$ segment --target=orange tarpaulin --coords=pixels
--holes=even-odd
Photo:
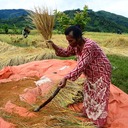
[[[31,62],[17,66],[10,66],[3,68],[0,72],[0,83],[12,81],[16,80],[15,81],[29,77],[29,78],[35,76],[39,77],[41,79],[37,81],[35,81],[35,84],[40,86],[40,90],[37,85],[34,89],[29,88],[24,91],[24,93],[19,95],[20,100],[22,100],[29,103],[30,104],[35,102],[36,101],[36,97],[41,94],[42,95],[51,88],[51,85],[55,82],[60,80],[70,71],[75,67],[76,63],[76,61],[70,60],[62,60],[50,59],[52,60],[47,60],[37,61]],[[109,110],[109,112],[108,119],[106,127],[109,128],[128,128],[128,95],[112,84],[111,83],[110,90]],[[26,109],[19,107],[11,103],[11,101],[8,101],[5,106],[2,109],[8,112],[13,112],[19,114],[19,115],[22,114],[21,116],[25,116],[26,110]],[[76,107],[74,104],[74,110],[80,111],[81,107],[81,104],[77,104]],[[1,125],[3,122],[5,123],[1,117],[0,120],[0,128],[3,126]],[[29,116],[36,116],[32,113],[29,113]],[[9,124],[7,121],[7,127],[3,127],[5,128],[9,128]],[[12,128],[12,124],[10,122],[10,128]],[[21,108],[23,111],[20,113]]]
[[[108,107],[109,111],[107,123],[105,127],[106,128],[128,128],[128,95],[112,84],[111,83],[110,90],[109,106]],[[69,106],[72,110],[79,112],[83,111],[82,110],[82,103],[78,103],[80,104],[73,104]]]
[[[14,128],[16,126],[14,124],[4,121],[0,116],[0,128]]]

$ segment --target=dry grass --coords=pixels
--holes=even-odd
[[[34,24],[39,32],[43,37],[44,40],[48,40],[51,39],[52,35],[52,32],[54,24],[54,15],[53,17],[51,10],[46,7],[41,7],[43,8],[37,7],[35,7],[35,12],[33,13],[31,13],[30,17],[32,20]],[[48,44],[47,46],[49,47]]]
[[[35,34],[34,32],[34,35],[28,35],[30,36],[26,39],[21,40],[23,41],[17,42],[21,37],[20,35],[1,35],[0,38],[1,42],[0,43],[0,58],[1,60],[0,65],[0,69],[8,65],[17,65],[25,63],[36,60],[47,59],[58,58],[55,56],[55,52],[51,49],[48,49],[46,45],[42,40],[42,36],[39,34]],[[85,33],[84,37],[90,38],[97,41],[97,42],[101,47],[106,54],[113,54],[125,56],[127,57],[128,55],[128,36],[124,34],[125,35],[121,35],[117,36],[117,34],[97,33]],[[68,44],[65,38],[65,35],[63,34],[57,35],[59,34],[53,34],[52,37],[52,41],[54,42],[61,47],[65,47],[66,48]],[[24,43],[26,43],[26,41],[28,46],[22,47],[18,45],[24,45]],[[14,45],[14,41],[16,42]]]
[[[57,104],[58,106],[58,104],[62,107],[63,106],[64,107],[68,107],[66,106],[75,102],[74,99],[74,97],[76,97],[78,93],[78,91],[82,91],[82,83],[81,81],[81,84],[78,84],[78,82],[74,82],[68,81],[65,88],[62,88],[55,98],[53,99],[52,103],[56,105]],[[57,87],[57,84],[53,86],[53,90],[52,88],[51,91],[47,94],[45,98],[47,97],[47,98],[51,96]],[[82,81],[82,79],[80,80]]]
[[[84,37],[90,38],[97,42],[100,47],[102,48],[106,55],[107,54],[113,54],[117,55],[126,56],[127,58],[128,54],[128,35],[126,34],[118,35],[120,34],[110,33],[98,33],[88,32],[84,34]]]
[[[114,38],[111,38],[107,40],[106,41],[104,45],[106,47],[118,47],[122,48],[126,47],[124,48],[128,47],[128,40],[126,38],[122,37],[118,37]]]
[[[50,107],[48,108],[52,108],[52,110],[51,110],[53,113],[51,117],[48,117],[55,121],[58,121],[51,127],[55,128],[53,127],[61,128],[65,128],[66,125],[66,128],[93,128],[95,127],[92,122],[86,121],[87,122],[80,121],[77,117],[77,112],[73,111],[66,107],[71,104],[75,103],[77,102],[74,102],[73,98],[77,96],[78,91],[82,91],[83,85],[83,83],[85,79],[79,78],[81,79],[79,79],[75,82],[67,81],[66,87],[60,90],[60,91],[56,96],[48,105],[43,108],[42,109],[43,113],[45,113],[45,108]],[[47,99],[53,94],[53,93],[56,89],[58,84],[55,84],[51,90],[50,90],[48,94],[47,94],[42,98]],[[53,112],[53,109],[56,110]],[[79,101],[76,103],[80,102],[82,101]],[[53,105],[54,107],[54,108],[52,107]]]
[[[39,47],[38,48],[32,47],[25,47],[25,48],[13,46],[9,44],[2,42],[0,42],[1,46],[0,44],[0,58],[1,60],[0,65],[0,69],[1,69],[6,66],[11,66],[18,65],[33,61],[38,60],[48,59],[51,58],[55,58],[55,55],[53,50],[50,50],[46,48],[41,49],[43,48]]]

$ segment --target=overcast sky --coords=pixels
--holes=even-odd
[[[102,10],[106,11],[120,15],[124,16],[128,18],[128,0],[71,0],[73,1],[69,0],[0,0],[0,9],[28,9],[33,10],[34,7],[40,7],[46,5],[46,6],[51,8],[52,10],[57,9],[59,11],[69,10],[74,9],[83,9],[84,5],[87,5],[89,9],[93,9],[91,10],[96,11]]]

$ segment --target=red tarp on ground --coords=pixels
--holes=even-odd
[[[33,89],[26,89],[24,94],[22,94],[19,96],[21,100],[24,100],[25,98],[25,102],[32,103],[36,102],[36,98],[39,94],[40,91],[42,95],[46,92],[45,91],[50,89],[51,83],[52,82],[53,83],[62,79],[67,73],[73,69],[76,64],[76,61],[70,60],[60,60],[52,59],[50,60],[46,60],[30,62],[26,64],[24,64],[17,66],[10,66],[3,68],[0,72],[0,83],[4,82],[8,82],[14,80],[16,81],[17,80],[23,79],[29,77],[37,76],[37,77],[41,78],[40,80],[35,82],[35,84],[40,85],[40,88],[36,87]],[[112,84],[111,83],[110,90],[109,110],[109,113],[107,125],[106,127],[109,128],[128,128],[128,95]],[[17,110],[13,113],[18,113],[20,116],[20,110],[23,109],[24,111],[21,116],[25,116],[25,114],[23,114],[27,111],[23,108],[20,109],[20,107],[16,106],[9,101],[5,106],[3,109],[7,111],[12,111],[10,106],[16,107],[15,110]],[[75,108],[78,112],[81,108],[81,104],[80,103],[78,108],[78,105],[74,105],[74,110]],[[6,122],[7,127],[3,127],[5,128],[11,128],[13,127],[11,123],[10,122],[10,127],[8,122]],[[4,126],[3,125],[3,120],[4,119],[0,118],[0,127]],[[34,114],[33,113],[29,113],[29,116],[34,116]]]

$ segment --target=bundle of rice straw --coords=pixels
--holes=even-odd
[[[50,40],[52,36],[52,32],[54,24],[54,15],[52,15],[52,11],[51,11],[46,7],[41,7],[43,8],[37,7],[35,7],[35,12],[30,14],[30,19],[31,17],[32,21],[41,35],[43,36],[44,41],[49,49],[49,46],[47,42],[47,40]]]
[[[83,79],[79,79],[75,82],[67,81],[67,83],[65,87],[60,90],[60,91],[54,99],[53,98],[52,104],[56,105],[60,105],[62,107],[66,107],[70,104],[75,103],[76,101],[80,102],[79,101],[83,100],[82,94],[80,97],[80,95],[78,96],[79,91],[82,91],[83,89],[83,87],[82,82],[83,84]],[[56,88],[57,88],[58,84],[55,84],[52,89],[51,89],[47,95],[45,95],[45,98],[51,97],[49,96],[52,95]],[[75,100],[74,98],[78,99],[77,98],[81,100]]]
[[[83,81],[84,83],[83,79],[79,79],[79,80],[75,82],[67,81],[67,83],[65,87],[61,89],[59,93],[56,96],[48,105],[49,106],[53,107],[54,105],[54,110],[56,110],[56,114],[54,114],[54,117],[61,122],[60,123],[58,126],[60,126],[67,125],[64,127],[68,128],[68,126],[72,127],[73,128],[94,128],[94,127],[93,123],[89,121],[85,122],[81,121],[77,119],[78,113],[74,111],[70,111],[72,110],[68,109],[68,105],[73,104],[74,102],[73,97],[76,96],[78,91],[82,91],[83,87]],[[55,84],[51,90],[50,89],[49,93],[44,96],[44,99],[48,99],[53,93],[56,89],[58,85],[59,84]],[[57,115],[57,113],[62,113],[59,115]]]

